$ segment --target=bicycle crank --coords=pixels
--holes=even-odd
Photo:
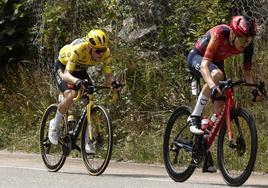
[[[193,146],[192,153],[192,164],[196,166],[200,164],[203,161],[205,148],[204,149],[203,136],[201,137],[197,137],[197,138]]]
[[[62,147],[63,153],[64,156],[68,156],[70,153],[72,149],[72,142],[71,137],[70,135],[66,135],[63,139]]]

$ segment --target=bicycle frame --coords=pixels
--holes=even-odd
[[[88,133],[90,140],[93,140],[92,130],[91,117],[91,110],[94,105],[94,94],[87,94],[88,100],[88,104],[86,106],[87,123],[88,127]],[[99,123],[98,124],[99,120],[97,115],[97,113],[95,118],[96,123],[96,127],[99,133],[101,132],[101,129]],[[75,101],[79,100],[81,96],[81,90],[79,90],[77,95],[76,98],[72,99]],[[108,87],[102,87],[105,88],[110,88]]]
[[[84,107],[81,113],[80,117],[77,123],[76,124],[74,131],[71,134],[73,144],[75,144],[78,138],[82,128],[83,122],[86,114],[86,110]],[[58,100],[60,102],[62,101],[64,97],[63,98],[63,93],[59,93]],[[78,93],[76,98],[73,99],[74,101],[75,102],[79,100],[81,96],[81,93]],[[65,125],[68,125],[67,120],[67,116],[65,116],[64,121],[65,121]]]
[[[86,109],[87,113],[87,118],[88,128],[88,132],[90,140],[94,139],[93,138],[92,132],[91,129],[92,129],[91,124],[91,120],[90,122],[91,116],[91,110],[94,104],[93,98],[95,97],[93,95],[89,95],[89,101],[86,107],[87,111]]]
[[[230,124],[231,118],[231,112],[235,104],[234,95],[234,89],[232,88],[227,88],[224,92],[224,98],[220,99],[225,101],[225,103],[216,121],[214,126],[213,126],[212,130],[206,140],[207,148],[209,149],[214,141],[220,128],[223,124],[224,120],[225,120],[230,143],[233,141],[233,134],[231,130]]]
[[[208,149],[209,149],[214,141],[215,137],[216,137],[218,132],[224,121],[225,121],[225,123],[229,139],[230,147],[235,147],[234,142],[234,137],[232,132],[230,123],[231,121],[231,112],[234,107],[235,107],[234,90],[234,86],[237,85],[243,84],[244,86],[259,87],[259,85],[257,84],[247,83],[243,80],[240,80],[236,82],[230,83],[233,81],[229,80],[228,79],[227,84],[229,81],[229,86],[224,88],[222,92],[224,94],[219,97],[216,97],[215,100],[218,100],[225,101],[225,103],[213,127],[206,140],[206,144]]]
[[[91,129],[91,120],[90,122],[91,116],[91,110],[94,104],[94,95],[92,94],[87,94],[88,100],[88,104],[86,106],[87,123],[88,127],[88,132],[90,140],[94,139],[93,138],[92,132]],[[77,95],[76,98],[72,99],[75,101],[78,101],[81,97],[81,92],[82,94],[81,90],[79,90]],[[81,119],[85,119],[83,118],[85,117],[81,118]]]

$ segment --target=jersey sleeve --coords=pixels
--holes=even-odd
[[[103,61],[103,71],[106,75],[107,74],[112,72],[112,69],[110,65],[111,60],[110,53],[110,49],[108,48],[104,54]]]
[[[203,58],[209,61],[213,61],[214,57],[215,58],[218,48],[219,44],[220,36],[217,32],[213,31],[211,31],[211,35],[210,40],[205,51]]]
[[[79,55],[75,49],[71,52],[70,51],[70,56],[66,65],[66,70],[71,71],[69,72],[73,72],[75,69],[75,67],[79,59]]]
[[[252,68],[252,62],[254,47],[253,43],[254,42],[250,43],[248,47],[246,47],[246,49],[244,51],[244,61],[243,66],[244,64],[244,70],[251,70]]]

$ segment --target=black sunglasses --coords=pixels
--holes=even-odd
[[[94,52],[98,54],[103,53],[108,49],[106,48],[102,48],[104,49],[97,49],[93,50],[96,51]]]

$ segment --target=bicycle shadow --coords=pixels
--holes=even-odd
[[[111,177],[124,178],[128,178],[147,179],[160,179],[158,178],[164,179],[167,181],[173,182],[179,184],[177,185],[184,184],[196,184],[212,186],[220,186],[224,187],[229,186],[225,183],[221,183],[201,182],[191,182],[191,180],[184,182],[175,182],[166,175],[158,175],[140,174],[129,174],[131,173],[125,174],[106,173],[105,173],[98,176],[92,176],[87,173],[79,172],[56,172],[58,173],[74,175],[79,175],[88,176],[92,178]],[[253,184],[244,184],[241,186],[252,188],[250,187],[259,188],[267,188],[267,185]]]
[[[250,187],[263,188],[267,188],[267,185],[243,185],[243,187]]]
[[[251,187],[258,188],[267,188],[267,185],[263,185],[253,184],[244,184],[240,186],[246,187],[253,188]],[[212,183],[210,183],[205,185],[209,185],[222,186],[225,187],[229,185],[222,183],[224,184]],[[204,183],[199,183],[202,184],[206,184]]]
[[[130,178],[154,178],[152,179],[159,178],[163,178],[170,179],[172,181],[167,175],[157,175],[141,174],[121,174],[109,173],[105,173],[98,176],[91,176],[90,174],[81,172],[75,172],[59,171],[61,172],[56,172],[58,173],[74,175],[80,175],[94,177],[113,177]]]
[[[204,182],[192,182],[190,179],[189,181],[181,182],[177,182],[178,184],[182,183],[180,184],[197,184],[201,185],[214,186],[224,187],[228,187],[228,184],[227,184],[223,182],[224,183],[220,183]],[[254,187],[255,188],[267,188],[267,185],[255,184],[247,184],[247,183],[240,186],[252,188]],[[230,185],[229,187],[231,187]]]
[[[100,176],[115,177],[130,178],[141,178],[139,179],[146,178],[164,178],[171,179],[167,176],[163,175],[156,175],[140,174],[103,174]]]

